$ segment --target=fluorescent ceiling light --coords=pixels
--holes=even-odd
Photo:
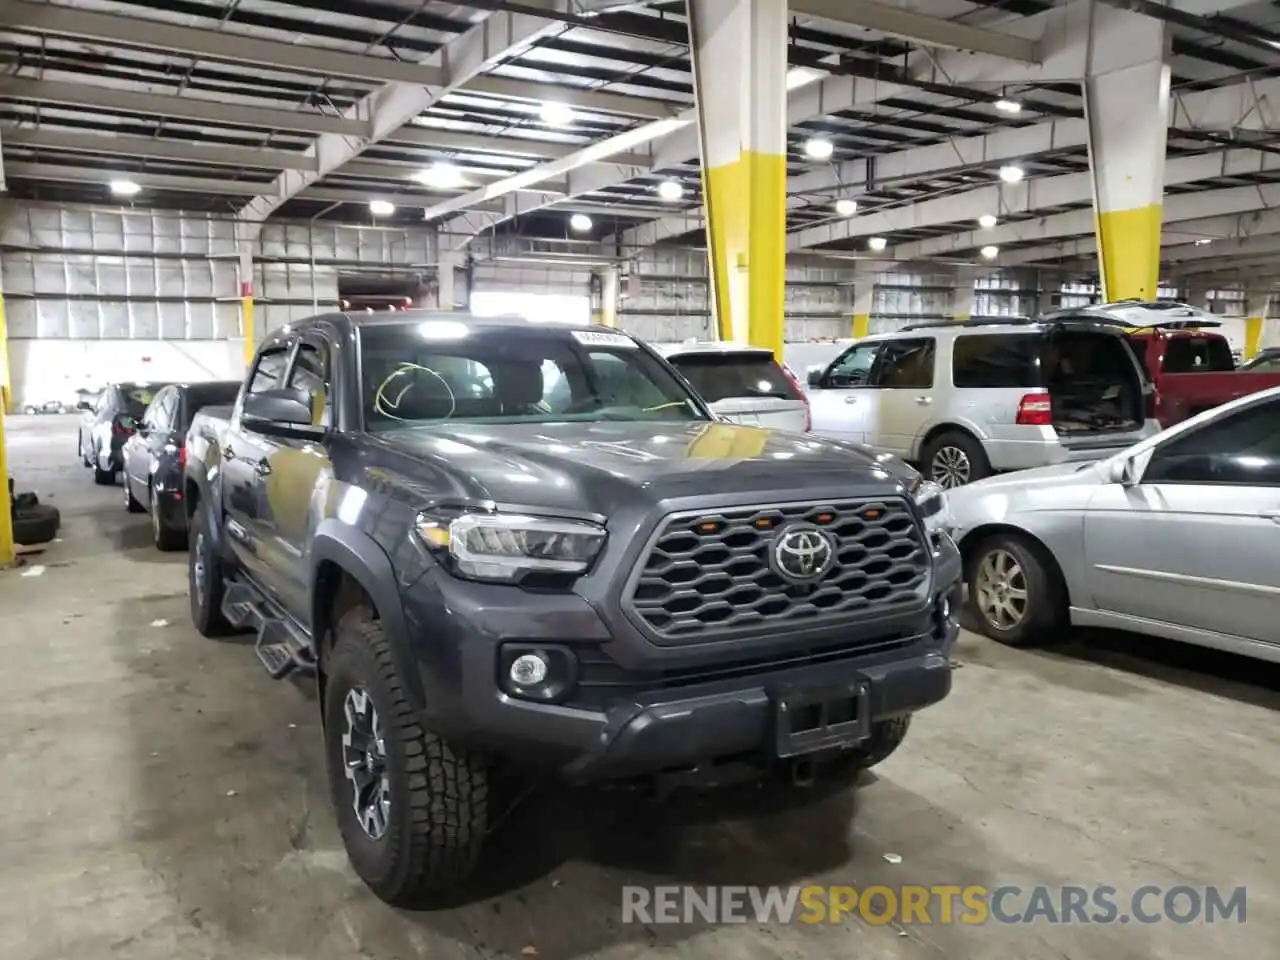
[[[129,180],[113,180],[110,184],[110,190],[113,195],[125,197],[134,196],[140,192],[141,188],[136,182]]]
[[[828,140],[820,138],[811,138],[804,143],[804,151],[807,156],[816,160],[825,160],[832,156],[834,148],[832,143]]]
[[[980,252],[983,257],[988,260],[996,258],[999,253],[999,247],[994,245],[983,246]]]
[[[887,245],[887,239],[879,236],[869,238],[868,243],[868,247],[874,251],[883,251]]]
[[[857,202],[851,199],[843,198],[836,201],[835,208],[837,214],[843,217],[849,217],[856,213],[858,207]]]
[[[989,214],[984,214],[978,217],[978,225],[984,229],[989,229],[997,225],[998,219],[995,215]]]
[[[570,227],[576,232],[586,232],[592,229],[593,223],[592,219],[585,214],[577,213],[570,218]]]
[[[1210,244],[1213,242],[1211,238],[1202,238],[1194,241],[1194,246],[1202,246]]]
[[[1025,173],[1022,168],[1015,165],[1006,165],[999,168],[999,177],[1003,182],[1011,184],[1017,183],[1023,180]]]
[[[1021,104],[1013,100],[1003,98],[994,102],[993,106],[997,111],[1008,114],[1013,115],[1020,113],[1021,109]]]
[[[416,181],[426,186],[439,189],[451,189],[458,188],[464,185],[464,179],[461,171],[456,165],[441,160],[414,175]]]
[[[395,205],[385,200],[371,200],[368,205],[370,213],[375,216],[389,216],[395,212]]]
[[[565,126],[571,124],[574,119],[574,112],[568,104],[556,101],[545,101],[540,108],[540,117],[543,122],[552,126]]]
[[[684,187],[678,180],[667,180],[662,182],[658,186],[657,191],[661,199],[668,201],[675,201],[680,199],[684,194]]]

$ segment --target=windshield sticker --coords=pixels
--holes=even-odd
[[[578,342],[585,346],[639,348],[637,342],[628,336],[621,334],[575,330],[571,332]]]

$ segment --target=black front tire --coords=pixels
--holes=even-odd
[[[335,646],[325,665],[324,709],[327,767],[334,807],[349,860],[358,875],[380,899],[394,906],[421,906],[442,895],[456,891],[476,867],[488,824],[489,783],[486,765],[478,754],[452,746],[424,728],[408,704],[382,624],[365,609],[348,613],[337,626]],[[377,714],[385,753],[385,773],[390,801],[385,830],[377,839],[366,831],[355,811],[352,781],[348,779],[345,749],[348,693],[366,694]]]
[[[163,507],[152,488],[149,499],[154,543],[157,549],[163,552],[170,552],[184,549],[187,545],[187,535],[185,530],[175,529],[165,521]]]
[[[94,474],[94,483],[101,486],[110,486],[116,483],[118,472],[110,462],[109,458],[107,458],[109,469],[105,470],[100,469],[100,465],[104,458],[99,453],[95,452],[93,461],[91,464]]]
[[[123,479],[125,506],[127,513],[136,514],[145,512],[146,508],[137,499],[133,494],[130,481],[127,475]]]
[[[993,472],[989,460],[981,443],[969,433],[957,430],[942,432],[929,440],[921,451],[920,468],[925,477],[947,488],[952,488],[990,476]],[[966,464],[963,477],[959,476],[959,464]]]
[[[225,583],[222,563],[215,550],[211,532],[213,522],[206,504],[202,502],[197,505],[191,524],[193,535],[190,540],[189,555],[189,597],[192,620],[197,630],[205,637],[220,637],[234,633],[234,628],[221,612],[225,591]]]
[[[966,578],[970,610],[985,636],[1010,646],[1019,647],[1051,642],[1057,639],[1066,627],[1068,602],[1065,587],[1051,558],[1045,555],[1043,548],[1022,536],[1006,533],[988,537],[966,556]],[[1013,580],[1021,583],[1026,595],[1022,616],[1016,623],[999,623],[983,609],[981,576],[984,562],[1002,553],[1014,559],[1021,574]]]

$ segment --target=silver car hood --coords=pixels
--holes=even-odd
[[[995,476],[948,491],[947,498],[956,538],[960,539],[969,531],[986,524],[1006,522],[1016,516],[1044,512],[1079,511],[1087,505],[1097,487],[1105,482],[1098,462],[1058,464]]]

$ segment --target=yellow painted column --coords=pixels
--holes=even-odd
[[[4,402],[0,405],[0,568],[13,563],[15,556],[12,521],[12,506],[8,483],[9,473],[6,454],[5,417],[13,410],[12,380],[8,354],[8,341],[2,288],[0,291],[0,394]]]
[[[875,286],[875,274],[868,270],[856,270],[854,277],[854,298],[852,318],[852,337],[858,339],[867,336],[870,332],[870,318],[874,308]]]
[[[1265,322],[1268,310],[1270,295],[1266,292],[1254,293],[1249,294],[1247,302],[1248,312],[1245,322],[1245,334],[1242,359],[1247,360],[1255,356],[1259,351],[1261,347]]]
[[[3,289],[0,287],[0,414],[12,414],[14,410],[13,382],[9,357],[9,346]]]
[[[617,267],[607,267],[602,274],[600,317],[599,322],[605,326],[614,327],[618,326],[618,308],[620,296],[620,273]]]
[[[1104,298],[1108,303],[1127,298],[1154,299],[1158,294],[1163,185],[1169,106],[1170,71],[1165,62],[1169,42],[1164,21],[1097,3],[1093,8],[1084,96],[1090,170],[1093,186],[1098,263]]]
[[[689,0],[689,26],[700,140],[712,304],[718,337],[770,348],[781,360],[784,332],[787,90],[787,0]]]
[[[254,321],[253,259],[252,249],[247,242],[242,242],[239,258],[239,274],[241,313],[241,333],[243,340],[243,352],[246,369],[252,364],[256,351],[256,329]]]

